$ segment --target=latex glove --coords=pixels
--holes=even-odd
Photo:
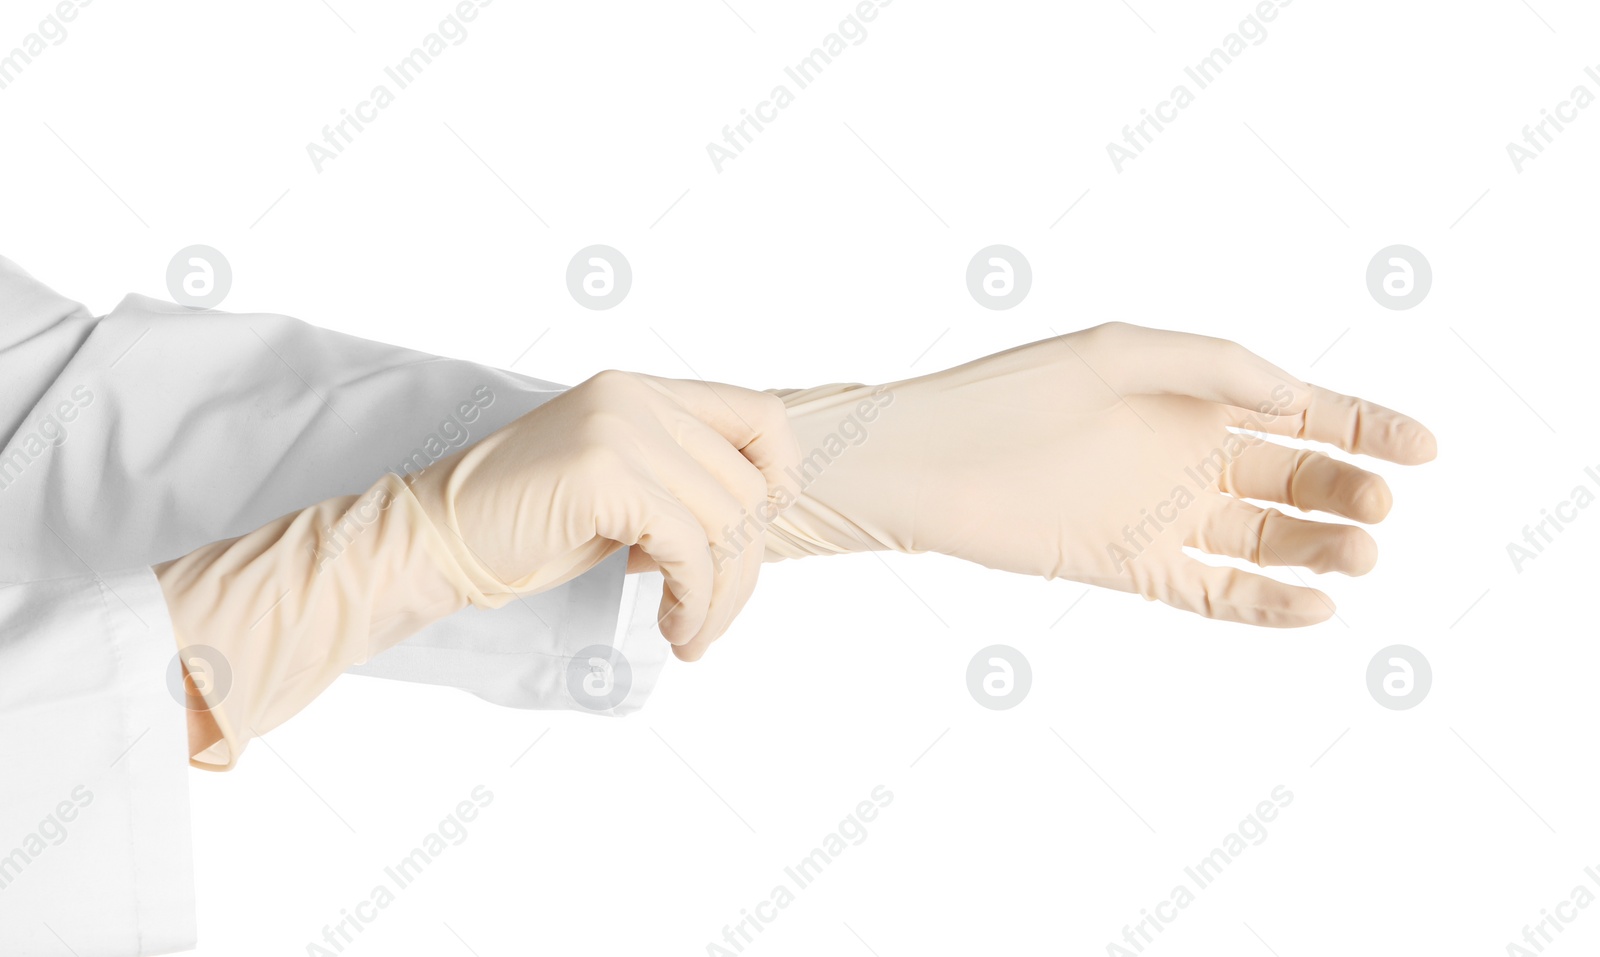
[[[218,652],[232,675],[226,687],[199,681],[204,707],[190,712],[191,754],[199,767],[231,768],[251,736],[266,732],[299,711],[345,670],[468,604],[491,608],[574,579],[623,546],[638,549],[634,563],[660,567],[667,581],[660,628],[681,656],[697,655],[725,629],[753,591],[765,547],[751,516],[768,510],[799,457],[781,402],[772,395],[720,385],[606,371],[416,475],[386,475],[363,495],[335,498],[281,518],[240,538],[214,543],[155,567],[190,678]]]
[[[212,543],[154,568],[165,597],[187,679],[191,764],[224,771],[233,767],[250,738],[266,732],[298,712],[346,670],[471,602],[485,602],[401,479],[391,473],[362,495],[331,499],[283,517],[239,538]]]
[[[1359,576],[1377,560],[1374,539],[1358,526],[1305,521],[1241,499],[1267,499],[1371,523],[1386,517],[1393,499],[1383,478],[1322,454],[1231,432],[1233,427],[1330,443],[1346,450],[1410,465],[1431,460],[1437,451],[1433,434],[1403,414],[1307,384],[1230,341],[1113,323],[1010,350],[949,370],[884,386],[838,385],[782,393],[803,451],[801,498],[776,518],[769,532],[767,559],[867,550],[930,551],[960,557],[997,569],[1118,589],[1211,617],[1269,626],[1303,626],[1331,617],[1335,605],[1322,592],[1230,568],[1212,566],[1184,555],[1183,546],[1269,565],[1296,565]]]
[[[769,394],[726,385],[605,371],[407,482],[473,582],[494,603],[554,587],[590,569],[621,546],[633,546],[629,569],[660,568],[666,580],[659,626],[680,657],[695,657],[724,631],[753,591],[764,554],[763,529],[753,517],[791,499],[799,449],[782,403]]]

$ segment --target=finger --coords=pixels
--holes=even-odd
[[[641,494],[629,497],[629,504],[596,517],[595,535],[629,546],[635,546],[659,568],[666,581],[658,622],[662,634],[672,643],[687,642],[701,629],[709,613],[713,579],[712,563],[704,528],[697,518],[682,504],[652,484]]]
[[[1319,573],[1333,571],[1353,576],[1367,574],[1377,562],[1377,546],[1371,535],[1358,526],[1310,521],[1290,517],[1274,509],[1265,509],[1225,496],[1218,496],[1214,508],[1191,533],[1186,544],[1210,553],[1248,560],[1260,566],[1302,566]]]
[[[710,646],[726,633],[753,593],[759,576],[765,549],[765,534],[759,534],[741,543],[714,542],[711,551],[713,566],[713,591],[706,621],[699,630],[686,641],[673,646],[674,654],[682,661],[698,661]]]
[[[726,633],[753,593],[760,573],[765,547],[765,537],[763,533],[737,546],[720,545],[712,549],[714,578],[712,605],[705,624],[689,641],[673,646],[674,654],[682,661],[698,661],[711,645]]]
[[[1261,576],[1231,568],[1215,567],[1185,557],[1176,563],[1165,579],[1157,583],[1152,597],[1172,606],[1211,618],[1267,627],[1301,627],[1326,620],[1334,614],[1334,604],[1325,594],[1315,589],[1289,585]]]
[[[705,620],[696,632],[672,643],[676,646],[695,644],[699,654],[727,628],[755,585],[755,575],[764,554],[764,538],[753,514],[717,476],[664,432],[645,437],[645,457],[659,483],[693,515],[702,527],[712,567],[710,602]],[[699,446],[727,443],[700,424],[686,422],[679,440]],[[749,476],[741,483],[733,483],[738,490],[748,495]],[[697,429],[708,433],[697,437]],[[743,467],[753,473],[748,462]],[[762,484],[757,476],[753,484]]]
[[[725,439],[761,472],[767,483],[769,496],[778,497],[781,489],[794,493],[793,471],[798,470],[801,459],[799,444],[790,424],[783,401],[775,395],[702,380],[678,380],[641,376],[643,380],[665,394],[672,396],[688,411]]]
[[[1219,480],[1219,489],[1239,497],[1279,502],[1307,511],[1322,511],[1368,523],[1380,522],[1388,513],[1393,503],[1392,493],[1382,477],[1316,451],[1292,448],[1259,440],[1227,463]]]
[[[1233,425],[1240,428],[1328,443],[1345,450],[1403,464],[1420,464],[1433,460],[1438,452],[1436,438],[1426,427],[1411,417],[1368,401],[1310,385],[1310,400],[1305,410],[1296,414],[1265,414],[1247,409],[1235,410]]]
[[[1273,415],[1296,414],[1304,410],[1310,389],[1306,383],[1233,341],[1187,333],[1153,329],[1122,323],[1109,323],[1086,331],[1085,360],[1098,367],[1095,358],[1103,359],[1110,381],[1122,393],[1183,395]]]
[[[697,660],[709,645],[727,631],[754,591],[765,554],[765,529],[770,518],[766,484],[760,471],[739,453],[719,434],[697,421],[692,421],[678,433],[678,441],[686,453],[718,483],[739,505],[738,513],[723,529],[713,550],[714,573],[731,564],[734,575],[730,601],[722,607],[723,617],[712,617],[701,634],[687,644],[675,648],[675,653],[683,660]]]
[[[678,441],[686,453],[718,483],[739,505],[738,511],[713,539],[712,551],[714,575],[730,571],[733,575],[729,600],[717,606],[721,614],[713,613],[701,633],[684,645],[674,647],[674,653],[682,660],[697,661],[710,645],[725,633],[755,590],[765,553],[765,530],[770,519],[765,482],[761,473],[720,435],[696,421],[679,434]]]

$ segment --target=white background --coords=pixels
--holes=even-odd
[[[1111,318],[1232,338],[1311,380],[1415,414],[1439,435],[1440,459],[1413,470],[1379,464],[1397,499],[1368,578],[1301,575],[1339,602],[1338,619],[1301,632],[1251,630],[1069,583],[1023,580],[939,557],[865,556],[770,566],[745,615],[700,665],[672,665],[643,713],[626,720],[500,709],[458,692],[349,677],[255,748],[233,774],[192,774],[202,955],[302,954],[480,783],[495,797],[470,830],[345,949],[353,954],[702,954],[880,783],[894,802],[745,952],[749,954],[1103,953],[1280,783],[1294,800],[1146,954],[1499,954],[1600,864],[1595,755],[1597,506],[1517,573],[1505,549],[1600,466],[1594,419],[1597,105],[1518,174],[1505,149],[1600,64],[1600,12],[1575,0],[1295,3],[1121,175],[1105,153],[1253,8],[1235,2],[896,3],[720,175],[704,151],[852,9],[847,0],[532,5],[499,0],[320,175],[304,151],[452,9],[448,2],[97,3],[0,94],[0,252],[100,313],[129,291],[164,297],[167,260],[193,242],[224,250],[236,277],[224,310],[286,312],[323,326],[571,383],[609,366],[769,387],[896,379]],[[982,310],[964,289],[966,260],[991,242],[1019,247],[1033,263],[1033,292],[1012,311]],[[619,247],[634,265],[632,294],[606,313],[579,308],[562,281],[570,255],[593,242]],[[967,660],[996,641],[1017,646],[1033,662],[1033,693],[1012,711],[979,709],[965,690]],[[1409,712],[1380,709],[1364,684],[1368,659],[1397,641],[1422,649],[1435,670],[1432,694]],[[1364,286],[1367,260],[1393,242],[1417,246],[1433,263],[1433,292],[1411,311],[1381,309]],[[1581,912],[1546,953],[1581,954],[1600,946],[1600,905]],[[30,33],[51,4],[17,0],[0,9],[0,49]]]

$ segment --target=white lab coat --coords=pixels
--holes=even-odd
[[[167,687],[177,646],[151,566],[329,497],[362,491],[385,472],[421,468],[559,394],[561,387],[524,376],[328,332],[286,317],[199,312],[135,295],[98,320],[0,257],[0,564],[0,954],[126,957],[185,949],[194,943],[193,882],[188,826],[186,729],[183,710]],[[353,670],[381,677],[457,686],[500,704],[528,708],[572,708],[566,665],[579,650],[597,644],[619,649],[632,669],[632,689],[614,713],[635,711],[653,687],[669,648],[653,630],[661,576],[626,576],[623,553],[563,587],[489,613],[468,608]]]

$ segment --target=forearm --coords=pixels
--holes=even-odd
[[[480,597],[453,561],[416,500],[398,477],[390,474],[361,495],[334,498],[283,517],[239,538],[212,543],[154,568],[167,600],[181,656],[188,667],[226,668],[226,673],[207,675],[200,691],[205,707],[190,714],[191,755],[200,766],[230,769],[249,738],[282,723],[312,700],[342,672]]]

